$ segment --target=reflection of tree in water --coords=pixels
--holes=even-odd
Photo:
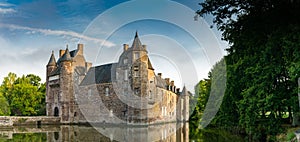
[[[191,141],[196,140],[198,140],[206,142],[232,142],[230,141],[239,142],[243,142],[244,140],[244,136],[240,134],[236,134],[232,133],[227,130],[218,129],[214,128],[210,128],[200,129],[191,125],[190,126],[189,131],[190,129],[189,137]]]

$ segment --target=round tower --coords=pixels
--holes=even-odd
[[[73,90],[73,80],[72,75],[73,71],[72,64],[72,58],[68,49],[68,46],[63,56],[61,57],[60,64],[60,102],[61,122],[64,123],[69,123],[69,117],[71,116],[72,112],[70,112],[71,98],[72,100]]]
[[[46,95],[45,99],[46,105],[46,114],[47,116],[51,116],[52,108],[53,99],[50,95],[51,93],[51,89],[49,83],[49,78],[51,75],[51,73],[57,69],[57,65],[56,60],[54,55],[54,51],[52,51],[52,53],[48,63],[46,67],[47,68],[46,71]]]

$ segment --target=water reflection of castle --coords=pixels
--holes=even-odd
[[[31,136],[37,134],[43,138],[36,138],[46,140],[49,142],[74,141],[105,142],[115,141],[134,142],[141,142],[139,141],[148,142],[158,141],[165,142],[189,142],[189,127],[188,123],[182,123],[178,124],[174,123],[169,123],[162,125],[153,125],[146,127],[138,126],[130,127],[106,126],[97,127],[93,128],[93,127],[82,126],[72,125],[50,126],[44,126],[40,128],[28,127],[20,128],[22,127],[15,127],[12,129],[6,129],[0,130],[0,139],[11,139],[14,141],[23,141],[24,139],[19,140],[18,138],[25,138],[25,135],[30,133]],[[16,134],[22,136],[14,137]]]
[[[161,73],[155,74],[152,64],[148,56],[148,52],[145,45],[142,45],[137,33],[136,34],[132,46],[124,44],[123,51],[117,63],[108,64],[99,66],[92,67],[91,63],[86,62],[83,53],[83,45],[79,44],[77,50],[69,51],[68,48],[60,51],[59,59],[56,61],[53,52],[47,66],[47,76],[46,80],[47,84],[47,95],[46,100],[47,116],[56,116],[61,117],[61,123],[68,123],[93,122],[100,123],[128,123],[133,124],[138,123],[149,124],[161,122],[178,121],[188,121],[189,113],[189,94],[185,88],[180,91],[169,78],[163,78]]]

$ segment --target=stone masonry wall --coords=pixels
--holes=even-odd
[[[23,125],[41,125],[56,124],[60,124],[60,117],[42,116],[31,117],[19,116],[0,116],[0,126],[6,126]]]

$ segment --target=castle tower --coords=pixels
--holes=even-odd
[[[64,50],[59,50],[59,58],[56,62],[53,51],[47,66],[46,91],[46,108],[47,116],[53,116],[60,117],[62,123],[73,123],[79,120],[82,116],[80,111],[75,100],[75,94],[80,93],[78,88],[79,84],[82,80],[89,69],[93,65],[86,61],[83,54],[83,44],[78,44],[76,50],[69,51],[68,47]]]
[[[185,122],[189,120],[189,94],[185,86],[184,85],[182,92],[181,97],[183,100],[183,105],[182,103],[183,108],[181,109],[183,109],[182,113],[183,117],[183,121]]]
[[[56,60],[54,55],[54,51],[52,51],[52,53],[48,63],[46,67],[47,68],[46,71],[46,94],[50,94],[51,92],[52,91],[48,88],[50,88],[49,79],[51,72],[53,72],[57,67]],[[52,104],[50,103],[52,100],[52,98],[47,95],[46,96],[46,103],[47,107],[46,105],[47,110],[46,112],[47,114],[45,115],[50,116],[54,114],[51,114],[52,110],[51,107],[52,109]]]
[[[137,32],[136,33],[131,47],[129,49],[129,45],[125,44],[123,46],[124,51],[120,57],[119,60],[118,66],[116,70],[116,79],[121,88],[125,88],[122,94],[129,94],[137,96],[129,99],[133,102],[135,109],[128,110],[128,112],[126,112],[130,118],[127,120],[140,120],[142,119],[146,121],[147,115],[147,110],[141,108],[146,108],[148,104],[147,101],[145,101],[149,94],[149,78],[154,78],[155,74],[154,75],[154,70],[151,64],[148,56],[148,52],[146,48],[146,45],[142,45]],[[131,118],[132,115],[136,118]]]
[[[137,31],[132,45],[131,48],[132,55],[131,58],[132,63],[131,72],[132,77],[131,78],[132,84],[132,88],[134,91],[135,95],[142,97],[145,97],[147,94],[147,90],[148,90],[147,86],[148,80],[148,57],[147,53],[146,46],[141,44],[141,42],[138,36],[138,35]]]
[[[68,49],[68,47],[67,47],[64,54],[61,58],[60,63],[60,95],[59,93],[60,98],[59,102],[60,106],[61,122],[64,123],[68,123],[69,121],[70,114],[73,114],[73,112],[70,112],[73,95],[74,92],[73,87],[73,75],[72,58]]]

